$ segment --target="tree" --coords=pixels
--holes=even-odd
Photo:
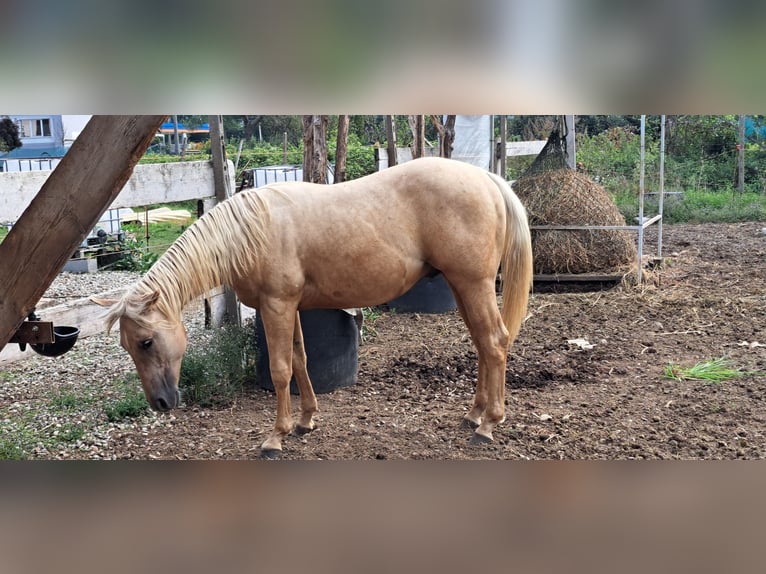
[[[425,140],[425,123],[423,115],[409,115],[408,118],[409,125],[413,136],[413,142],[411,146],[413,160],[424,156]]]
[[[5,116],[0,119],[0,152],[6,152],[22,146],[23,144],[20,139],[18,127],[14,121],[7,116]]]
[[[328,115],[305,115],[302,117],[303,127],[304,155],[303,164],[303,181],[323,184],[327,183],[327,168],[328,164],[327,137]]]
[[[346,168],[347,150],[349,123],[349,115],[339,115],[338,120],[337,137],[335,159],[335,173],[334,182],[339,183],[345,181],[346,177]]]
[[[431,119],[439,135],[440,157],[449,158],[451,157],[455,135],[455,129],[456,115],[448,115],[443,125],[439,115],[431,115]]]

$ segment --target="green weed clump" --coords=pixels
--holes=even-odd
[[[243,326],[230,325],[211,331],[206,341],[192,345],[188,348],[182,361],[179,385],[185,403],[204,407],[220,407],[229,405],[247,382],[255,381],[256,363],[255,332],[254,324],[247,324]]]
[[[740,369],[734,369],[730,367],[730,362],[724,358],[700,362],[691,367],[685,368],[675,364],[671,363],[666,366],[664,374],[665,377],[679,381],[692,380],[706,381],[714,383],[719,383],[743,376],[746,373]]]
[[[104,411],[109,422],[119,422],[131,418],[137,418],[149,412],[149,406],[145,398],[143,391],[138,382],[138,377],[134,372],[123,379],[120,384],[122,388],[122,396],[106,404]]]

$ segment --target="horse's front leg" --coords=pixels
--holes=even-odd
[[[295,307],[288,308],[284,302],[275,302],[269,305],[262,305],[261,314],[269,350],[269,364],[272,381],[276,393],[277,403],[277,412],[275,424],[271,433],[261,446],[261,455],[266,458],[277,458],[282,449],[282,439],[292,431],[294,423],[292,417],[289,385],[292,374],[292,353]]]
[[[316,397],[307,370],[306,354],[299,313],[296,311],[293,332],[292,367],[294,376],[299,389],[301,412],[300,418],[295,428],[296,434],[304,434],[314,430],[315,424],[313,420],[313,416],[318,410]]]

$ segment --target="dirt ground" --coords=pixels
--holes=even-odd
[[[653,282],[641,289],[596,285],[574,292],[536,285],[525,326],[509,356],[507,375],[507,420],[497,428],[492,445],[469,445],[470,431],[460,427],[461,418],[470,404],[477,374],[476,355],[459,314],[430,315],[382,314],[360,350],[358,384],[319,396],[318,428],[307,436],[290,436],[284,443],[282,459],[756,459],[766,455],[766,376],[766,333],[766,300],[764,296],[766,237],[760,223],[664,226],[664,268],[653,272]],[[120,458],[237,459],[258,458],[260,445],[273,423],[276,402],[272,392],[251,388],[230,408],[219,410],[184,408],[164,416],[165,424],[133,429],[123,427],[111,434],[108,450]],[[746,375],[720,383],[673,380],[662,376],[668,362],[685,366],[725,356]],[[656,253],[656,228],[650,231],[644,253]],[[582,338],[594,346],[588,350],[568,341]]]

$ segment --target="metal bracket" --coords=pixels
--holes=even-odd
[[[48,321],[37,321],[29,320],[23,322],[11,337],[9,343],[29,344],[50,344],[54,343],[53,323]]]

